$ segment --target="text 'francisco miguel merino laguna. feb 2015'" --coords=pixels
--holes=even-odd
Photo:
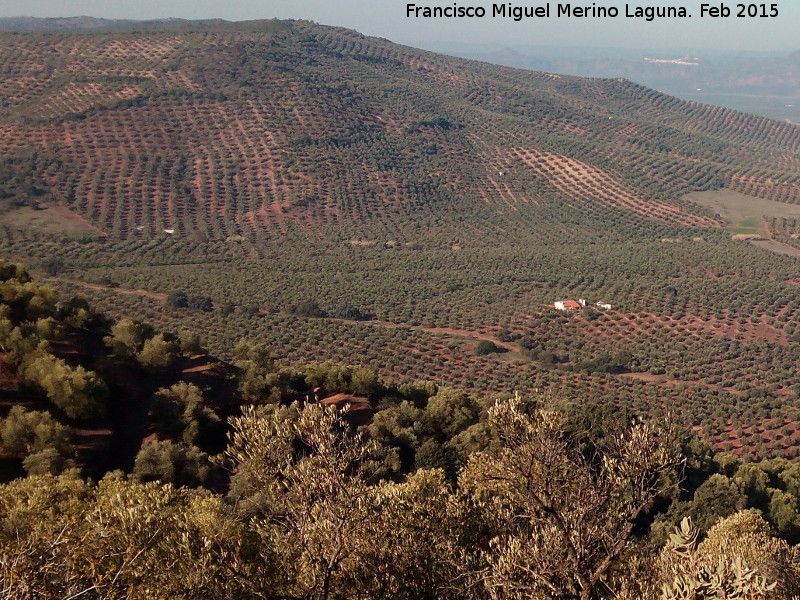
[[[429,6],[407,3],[406,8],[406,18],[505,18],[517,21],[534,18],[570,18],[585,19],[630,18],[651,21],[658,19],[691,18],[693,13],[703,18],[724,18],[728,17],[747,18],[774,18],[779,16],[778,4],[743,4],[703,3],[698,5],[691,11],[687,6],[633,6],[626,3],[623,8],[595,4],[548,3],[534,6],[515,5],[511,3],[501,3],[493,4],[489,7],[460,5],[455,2],[451,5]]]

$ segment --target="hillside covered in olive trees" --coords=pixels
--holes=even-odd
[[[286,236],[316,244],[347,236],[363,240],[453,243],[453,237],[497,236],[504,226],[536,214],[533,227],[542,234],[576,218],[599,224],[614,218],[633,224],[650,221],[663,227],[715,227],[720,221],[679,199],[686,193],[723,187],[785,202],[798,198],[796,126],[678,100],[622,80],[587,79],[511,69],[427,53],[347,31],[298,22],[270,21],[235,24],[179,24],[110,33],[2,33],[4,198],[8,204],[56,204],[85,219],[98,236],[126,240],[162,238],[166,229],[189,240],[220,240],[239,236],[267,247]]]
[[[390,386],[424,380],[477,393],[538,393],[651,417],[665,406],[715,449],[751,459],[796,458],[800,407],[795,367],[800,359],[797,289],[800,246],[798,162],[799,129],[790,124],[673,98],[624,80],[588,79],[512,69],[425,52],[345,30],[296,21],[140,24],[138,29],[0,33],[0,248],[69,297],[82,297],[120,321],[147,321],[160,330],[200,334],[212,354],[232,361],[242,337],[267,346],[279,367],[327,360],[371,370]],[[570,314],[554,310],[554,302],[584,298],[588,306]]]
[[[423,381],[399,386],[388,384],[367,369],[316,363],[280,367],[271,359],[268,347],[241,340],[235,366],[204,355],[200,338],[157,331],[138,320],[114,321],[93,311],[83,299],[60,298],[52,287],[37,282],[19,265],[1,262],[0,279],[0,591],[8,599],[121,598],[476,599],[537,598],[580,599],[789,598],[800,591],[800,557],[794,544],[800,537],[798,466],[782,459],[753,464],[711,450],[664,412],[658,420],[643,420],[537,394],[473,394]]]

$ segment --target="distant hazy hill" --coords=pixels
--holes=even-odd
[[[677,91],[701,89],[713,93],[735,93],[766,94],[791,97],[800,95],[800,59],[797,52],[784,56],[743,56],[733,53],[717,52],[707,56],[698,51],[688,55],[656,50],[636,56],[632,50],[627,56],[604,54],[604,50],[586,51],[581,57],[568,52],[558,56],[556,49],[540,50],[511,49],[507,48],[471,57],[507,66],[536,70],[542,70],[591,77],[624,77],[649,86]]]
[[[588,79],[512,69],[417,50],[349,31],[302,22],[265,22],[194,24],[186,28],[158,27],[142,31],[0,34],[0,194],[8,207],[21,203],[59,203],[114,239],[169,235],[215,239],[242,236],[268,241],[291,234],[314,240],[378,230],[389,236],[407,233],[410,227],[444,227],[504,230],[504,223],[520,224],[519,209],[537,213],[529,227],[552,231],[564,228],[563,208],[585,215],[582,226],[602,230],[646,220],[672,226],[715,226],[718,221],[679,200],[687,192],[725,187],[785,202],[800,202],[800,130],[795,126],[676,99],[621,79]],[[72,26],[96,24],[99,20],[76,20]]]
[[[106,19],[84,16],[57,18],[23,17],[0,18],[0,31],[30,32],[35,31],[75,31],[95,29],[125,29],[174,24],[184,24],[190,22],[183,19],[171,18],[139,21],[133,20]]]

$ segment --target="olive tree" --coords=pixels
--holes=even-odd
[[[107,386],[97,374],[80,366],[72,367],[63,360],[46,353],[39,353],[25,362],[22,369],[25,379],[41,387],[52,403],[64,411],[69,418],[78,419],[100,416],[107,410],[105,403],[108,393]]]
[[[643,422],[606,431],[603,437],[593,437],[588,430],[576,430],[569,424],[566,412],[540,407],[526,408],[521,398],[517,397],[498,403],[489,411],[489,421],[502,442],[502,448],[494,454],[474,452],[459,477],[459,484],[467,502],[474,504],[485,523],[489,538],[485,556],[486,565],[479,579],[488,597],[495,599],[528,598],[548,598],[586,600],[597,598],[605,576],[629,545],[633,535],[635,522],[651,505],[656,496],[666,492],[676,481],[675,473],[682,461],[677,430]]]
[[[658,569],[662,587],[660,600],[687,600],[701,598],[729,598],[733,600],[777,600],[796,596],[800,590],[800,557],[798,550],[773,534],[770,527],[757,510],[747,509],[720,520],[710,529],[706,538],[700,542],[699,530],[691,524],[691,518],[685,518],[672,535],[658,558]]]
[[[227,454],[236,471],[231,485],[233,498],[257,519],[254,527],[266,547],[270,548],[283,576],[276,596],[313,599],[341,597],[341,591],[354,585],[352,578],[359,570],[360,558],[372,545],[370,531],[375,505],[375,488],[368,482],[378,465],[375,460],[376,446],[348,430],[333,408],[310,404],[300,412],[295,409],[283,411],[273,406],[245,409],[243,415],[231,420],[233,432]]]

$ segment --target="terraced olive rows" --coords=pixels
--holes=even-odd
[[[239,337],[257,338],[285,362],[333,360],[370,366],[392,382],[425,378],[460,387],[507,392],[539,388],[562,398],[646,413],[666,403],[717,445],[757,456],[792,453],[798,396],[795,379],[800,344],[797,259],[732,241],[713,211],[681,199],[687,192],[728,188],[793,205],[800,197],[799,127],[672,98],[632,83],[527,72],[441,56],[314,24],[271,22],[198,26],[137,32],[0,35],[0,251],[57,276],[54,282],[68,294],[83,294],[112,314],[142,319],[167,330],[196,329],[212,351],[228,357]],[[84,234],[20,214],[19,204],[66,209]],[[608,301],[613,308],[563,316],[550,309],[554,300],[579,298]],[[212,300],[212,311],[169,308],[164,300],[175,290]],[[797,223],[778,218],[767,223],[776,239],[796,246]],[[375,315],[371,321],[300,317],[302,312]],[[477,347],[483,340],[509,351],[478,356]]]
[[[700,208],[679,202],[683,193],[725,186],[758,196],[795,204],[800,196],[797,172],[800,134],[795,126],[675,99],[624,81],[589,80],[489,66],[407,48],[350,32],[298,22],[265,22],[137,32],[0,35],[0,133],[0,160],[23,180],[36,201],[68,206],[112,239],[150,239],[169,234],[197,241],[244,237],[262,247],[287,238],[314,244],[345,236],[396,239],[413,223],[431,226],[465,212],[503,228],[515,221],[521,206],[541,209],[545,218],[531,222],[546,233],[567,206],[601,220],[612,218],[625,228],[642,217],[682,227],[715,227],[719,223]],[[451,237],[465,227],[448,226]]]

